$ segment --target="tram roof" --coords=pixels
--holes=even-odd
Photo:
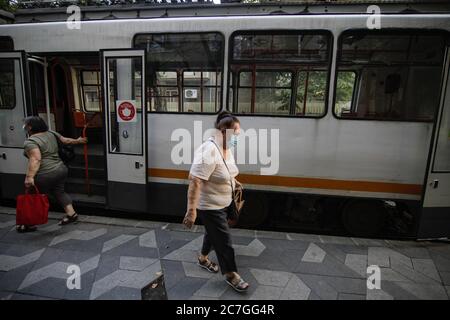
[[[30,1],[19,1],[19,8],[14,14],[14,23],[32,23],[62,21],[67,21],[67,6],[71,4],[80,5],[82,20],[86,21],[93,20],[108,20],[142,18],[180,17],[187,16],[213,16],[217,15],[224,16],[263,15],[306,15],[329,14],[361,14],[366,13],[369,5],[378,4],[383,14],[409,14],[450,13],[450,0],[444,0],[312,0],[296,0],[266,1],[262,3],[244,3],[239,0],[222,0],[222,4],[215,4],[210,0],[204,0],[200,2],[192,2],[192,0],[177,0],[185,2],[179,3],[156,3],[162,0],[139,0],[129,4],[95,5],[81,6],[82,0],[50,0]],[[103,0],[90,0],[94,3],[101,3]],[[123,3],[131,0],[114,0]],[[32,3],[42,3],[32,8]],[[53,7],[45,7],[46,4]]]

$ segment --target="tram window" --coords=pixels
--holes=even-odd
[[[15,82],[14,71],[14,59],[0,59],[0,109],[12,109],[16,106],[15,99],[15,85],[14,80]]]
[[[336,114],[345,114],[350,112],[351,108],[353,93],[355,90],[356,77],[356,73],[351,71],[340,71],[337,76],[336,93],[335,110]]]
[[[82,98],[84,110],[87,112],[100,112],[100,94],[101,88],[99,71],[96,70],[92,71],[83,70],[80,71],[81,75],[81,91],[83,96]]]
[[[299,73],[296,100],[296,109],[295,111],[296,115],[318,116],[322,115],[325,111],[327,80],[328,73],[325,71],[301,71]]]
[[[341,38],[338,57],[336,84],[337,84],[334,112],[339,118],[414,121],[433,121],[435,110],[438,105],[445,44],[445,38],[437,33],[410,33],[395,31],[358,31],[345,32]],[[354,71],[358,76],[356,90],[355,82],[349,74],[348,70]]]
[[[240,113],[280,114],[289,114],[289,110],[291,95],[292,72],[265,71],[257,72],[246,71],[239,74],[238,97],[238,109]],[[254,87],[254,103],[252,103],[252,87]],[[255,75],[254,80],[253,79],[253,74]]]
[[[437,147],[435,153],[435,157],[433,169],[434,171],[443,172],[450,172],[450,112],[448,107],[446,107],[443,112],[438,135],[438,140]]]
[[[222,74],[224,39],[220,33],[211,32],[209,33],[150,34],[140,34],[135,37],[134,44],[135,48],[145,48],[147,53],[146,73],[147,77],[148,110],[160,112],[191,112],[214,113],[221,109],[221,97]]]
[[[183,71],[183,110],[189,112],[215,112],[217,109],[217,105],[220,98],[220,88],[218,84],[221,78],[221,72],[187,71]]]
[[[126,58],[107,58],[106,62],[106,66],[109,78],[108,83],[109,99],[108,104],[110,136],[109,135],[110,143],[109,147],[111,153],[142,154],[143,150],[142,139],[142,121],[144,121],[142,109],[142,99],[141,92],[142,82],[141,73],[142,65],[140,57],[128,57]],[[126,123],[120,120],[117,109],[119,101],[130,100],[134,101],[136,108],[135,121]]]
[[[322,32],[300,32],[278,31],[269,32],[253,31],[237,33],[231,38],[232,54],[230,65],[230,85],[229,92],[234,112],[240,114],[256,114],[294,116],[306,116],[319,117],[325,114],[328,88],[328,75],[330,55],[329,50],[329,44],[331,36]]]
[[[33,84],[30,89],[31,96],[31,100],[35,109],[36,109],[38,113],[46,113],[46,100],[45,95],[44,72],[44,68],[39,64],[30,60],[29,64],[29,68],[30,82]]]
[[[288,61],[297,62],[326,61],[328,58],[328,39],[326,34],[306,34],[302,33],[280,34],[273,33],[269,34],[249,33],[237,35],[233,38],[233,60],[238,61]]]
[[[14,49],[14,44],[12,38],[8,36],[0,36],[0,51],[13,51]]]
[[[177,80],[177,71],[173,72],[169,71],[168,72],[162,71],[164,72],[155,72],[155,81],[154,85],[150,89],[150,99],[148,99],[151,106],[150,110],[155,111],[160,111],[177,112],[179,107],[179,96]]]

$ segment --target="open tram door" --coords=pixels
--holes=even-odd
[[[29,107],[29,103],[27,65],[26,55],[24,51],[10,51],[8,52],[0,52],[0,197],[3,198],[13,199],[24,190],[24,180],[27,164],[27,160],[23,154],[23,144],[26,137],[24,130],[22,128],[24,118],[31,113]]]
[[[431,145],[431,151],[424,188],[422,212],[419,224],[418,239],[450,237],[450,46],[446,51],[446,60],[444,66],[444,72],[440,106],[436,119],[436,124]]]
[[[101,51],[103,98],[105,126],[105,149],[107,169],[107,208],[129,211],[146,211],[147,161],[145,90],[145,50],[127,49]]]

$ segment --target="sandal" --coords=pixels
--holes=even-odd
[[[74,213],[74,214],[70,216],[71,215],[66,214],[64,218],[57,224],[59,225],[66,225],[70,223],[75,223],[77,221],[78,217],[77,213]]]
[[[213,262],[208,259],[204,260],[203,262],[198,259],[198,265],[203,268],[212,273],[217,273],[219,270],[219,268],[217,264]]]
[[[16,231],[20,233],[33,232],[37,230],[37,228],[36,226],[24,225],[17,225],[16,227]]]
[[[249,284],[239,277],[239,278],[237,281],[237,282],[233,279],[231,279],[227,278],[226,281],[235,291],[242,293],[247,291],[249,287]],[[235,283],[233,283],[234,281]]]

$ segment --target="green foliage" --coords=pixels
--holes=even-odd
[[[327,71],[310,71],[309,74],[305,71],[301,71],[298,76],[298,84],[296,102],[296,109],[302,109],[305,97],[305,86],[307,85],[306,99],[309,101],[325,101],[327,89]],[[339,71],[336,92],[336,103],[345,103],[350,102],[352,97],[355,78],[354,72],[346,71],[340,73]],[[276,99],[281,102],[280,110],[287,110],[290,108],[291,94],[291,90],[279,90],[276,94]],[[288,73],[280,73],[277,78],[277,86],[290,87],[291,85],[291,77],[286,76]]]
[[[17,8],[18,2],[17,4],[17,0],[0,0],[0,9],[6,11],[10,12],[14,12]]]
[[[352,97],[355,78],[355,73],[350,71],[340,71],[342,72],[338,72],[337,84],[336,93],[336,101],[341,102],[350,101]]]

